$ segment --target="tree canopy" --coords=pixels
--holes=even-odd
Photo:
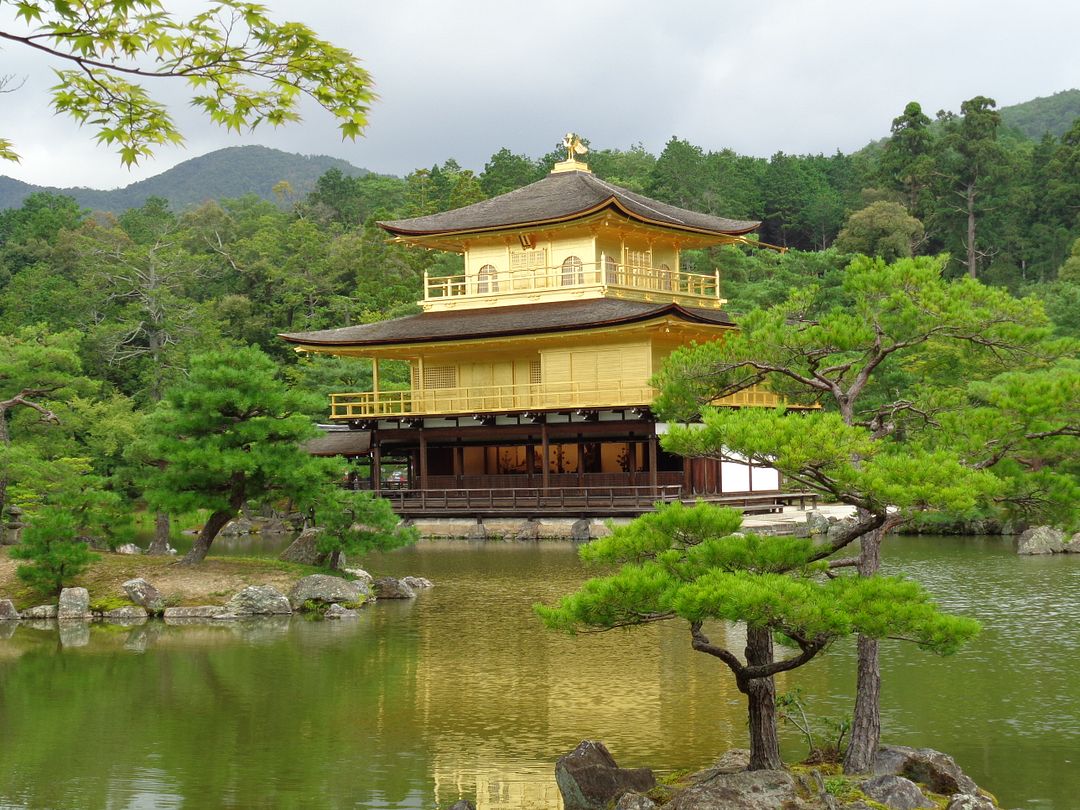
[[[57,1],[20,0],[14,4],[20,30],[0,30],[0,39],[42,51],[68,67],[56,69],[58,83],[51,89],[54,109],[96,129],[96,141],[115,146],[125,166],[151,154],[158,145],[182,142],[182,136],[164,104],[154,98],[146,88],[147,79],[174,79],[186,82],[192,92],[191,103],[216,123],[236,132],[263,124],[279,125],[299,120],[298,100],[306,94],[335,117],[343,137],[354,138],[362,131],[373,95],[370,76],[351,53],[328,42],[300,23],[272,21],[263,6],[241,0],[218,0],[187,20],[158,0],[97,0],[76,4]],[[0,137],[0,158],[18,160],[13,142]]]

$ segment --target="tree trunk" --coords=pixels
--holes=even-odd
[[[5,545],[6,535],[6,521],[4,516],[6,503],[6,493],[8,482],[6,472],[0,470],[0,546]],[[0,408],[0,445],[6,446],[10,444],[10,440],[6,418],[7,416],[7,408]]]
[[[222,528],[235,517],[237,511],[230,509],[217,511],[212,514],[204,525],[190,551],[182,558],[181,563],[187,565],[196,564],[204,560],[213,541]]]
[[[167,512],[160,511],[155,512],[155,533],[154,538],[147,550],[147,555],[163,555],[168,554],[170,534],[170,518]]]
[[[976,236],[975,195],[975,187],[974,183],[969,183],[966,189],[967,215],[967,256],[968,274],[972,279],[976,278],[977,273],[976,260],[976,246],[975,242]]]
[[[877,641],[860,635],[858,642],[858,656],[856,698],[850,743],[844,759],[844,769],[846,773],[866,773],[870,771],[880,742],[880,688],[881,680]],[[873,576],[880,566],[880,548],[884,529],[878,529],[862,537],[858,570],[859,576]]]
[[[749,770],[781,769],[783,765],[780,753],[777,727],[774,677],[747,680],[745,691],[748,701],[750,748]],[[748,667],[773,663],[773,645],[771,633],[768,629],[748,628],[745,655]]]

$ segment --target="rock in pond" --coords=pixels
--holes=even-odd
[[[558,759],[556,765],[556,781],[563,799],[564,810],[603,810],[627,792],[643,793],[653,788],[656,782],[653,772],[648,768],[626,769],[618,767],[612,755],[601,741],[582,741],[572,752]]]
[[[13,602],[8,599],[0,599],[0,622],[12,621],[16,621],[20,619],[20,613],[15,607]]]
[[[1068,553],[1080,553],[1080,531],[1071,536],[1071,540],[1063,546],[1063,552]]]
[[[821,810],[821,803],[801,799],[798,781],[787,771],[764,770],[760,771],[743,771],[724,775],[713,780],[700,781],[679,794],[669,803],[664,806],[666,810],[763,810],[767,808],[783,808],[787,810]]]
[[[168,607],[164,609],[163,618],[168,622],[178,620],[214,620],[219,618],[232,616],[223,606],[191,606],[189,607]]]
[[[248,586],[233,596],[225,605],[226,612],[238,615],[260,615],[291,614],[292,610],[288,599],[273,587],[268,585],[262,586]]]
[[[415,598],[416,594],[414,590],[402,580],[391,577],[385,577],[374,580],[374,591],[377,599],[381,600],[386,599],[408,599]]]
[[[122,588],[131,601],[144,608],[151,613],[159,613],[166,608],[164,599],[158,590],[144,578],[135,578],[122,583]]]
[[[324,614],[324,618],[329,619],[346,619],[359,617],[360,613],[356,610],[345,608],[339,604],[331,604]]]
[[[342,578],[323,574],[315,574],[303,578],[296,583],[289,595],[290,604],[294,610],[302,608],[305,602],[314,602],[326,604],[344,604],[361,603],[371,596],[371,590],[363,582],[346,580]]]
[[[817,511],[811,511],[806,513],[806,525],[810,535],[827,535],[831,526],[830,522],[825,514]]]
[[[953,758],[941,752],[929,748],[917,749],[905,746],[880,746],[873,767],[874,775],[898,775],[927,786],[932,792],[944,795],[963,794],[978,795],[979,791],[975,782],[962,771]]]
[[[659,806],[648,797],[644,795],[636,793],[625,793],[615,806],[615,810],[655,810]]]
[[[895,775],[884,774],[861,783],[861,790],[869,797],[893,810],[916,810],[923,809],[932,810],[937,806],[926,798],[926,797],[915,783],[904,777]]]
[[[63,588],[60,594],[58,606],[57,618],[61,620],[80,620],[93,618],[89,605],[89,595],[86,588]]]
[[[476,806],[470,801],[466,800],[458,800],[455,804],[451,806],[450,810],[476,810]]]
[[[343,568],[344,572],[353,576],[357,580],[363,583],[369,590],[373,589],[374,583],[374,578],[370,573],[363,569],[359,568]]]
[[[586,519],[579,519],[574,522],[571,527],[571,534],[570,538],[572,542],[580,543],[587,542],[591,539],[591,529],[592,525],[590,520]]]
[[[412,589],[417,590],[426,589],[434,587],[434,583],[432,581],[422,577],[410,576],[402,577],[400,581]]]
[[[20,613],[21,618],[29,620],[36,620],[57,619],[58,609],[57,605],[41,605],[26,609]]]
[[[140,606],[133,605],[131,606],[124,606],[106,611],[102,614],[102,618],[111,622],[126,622],[145,621],[148,616],[146,609]]]
[[[990,799],[983,795],[957,794],[951,798],[945,810],[998,810],[998,806]]]
[[[322,529],[316,528],[307,528],[278,556],[280,560],[318,567],[326,565],[330,555],[317,549],[317,539]]]
[[[541,533],[541,525],[539,521],[534,519],[527,519],[519,528],[514,535],[515,541],[528,542],[539,541]]]
[[[1021,534],[1018,540],[1017,553],[1021,555],[1035,555],[1050,554],[1065,551],[1065,537],[1063,532],[1050,526],[1040,526],[1029,529]]]

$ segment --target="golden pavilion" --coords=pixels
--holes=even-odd
[[[581,141],[567,135],[568,158],[542,180],[494,198],[448,212],[379,223],[396,241],[464,256],[463,274],[425,278],[421,313],[391,320],[328,330],[280,335],[301,351],[371,359],[373,390],[332,395],[330,419],[341,428],[326,435],[323,451],[371,458],[366,485],[395,497],[397,509],[406,514],[638,514],[657,501],[708,495],[727,497],[776,494],[781,487],[776,471],[705,459],[686,459],[664,452],[657,439],[666,429],[649,408],[657,393],[648,382],[667,356],[680,345],[717,339],[734,326],[725,311],[719,274],[688,273],[680,265],[680,251],[742,241],[761,224],[684,210],[602,181],[577,159]],[[412,373],[409,390],[382,390],[378,366],[382,360],[406,361]],[[718,403],[735,407],[775,405],[774,395],[751,390]],[[384,481],[389,464],[398,465],[397,481]]]

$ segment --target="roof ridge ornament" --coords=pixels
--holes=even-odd
[[[568,132],[563,139],[563,146],[567,151],[567,160],[555,163],[551,174],[576,171],[591,173],[586,163],[577,160],[577,156],[587,154],[589,150],[581,138],[576,133]]]

